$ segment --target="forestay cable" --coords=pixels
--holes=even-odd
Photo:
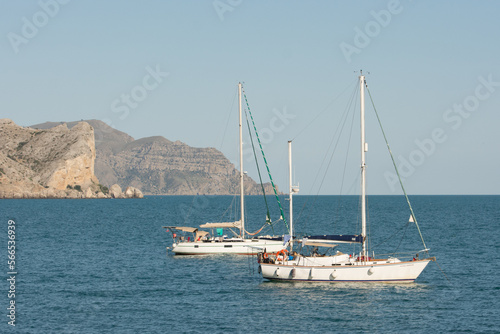
[[[428,254],[428,250],[427,248],[421,232],[414,213],[409,199],[403,184],[396,164],[386,136],[382,126],[382,124],[375,106],[369,89],[367,84],[365,80],[365,85],[367,90],[378,121],[380,127],[391,158],[394,167],[402,190],[406,199],[408,205],[411,213],[411,215],[419,233],[422,242],[425,250]]]

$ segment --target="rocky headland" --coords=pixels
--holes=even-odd
[[[135,139],[123,132],[117,130],[98,120],[89,120],[77,122],[48,122],[27,127],[20,127],[10,120],[0,120],[0,138],[4,144],[0,151],[0,198],[105,198],[142,197],[143,193],[147,195],[231,195],[239,193],[239,173],[231,162],[219,151],[214,148],[195,148],[179,141],[174,142],[159,136]],[[261,194],[261,186],[249,177],[245,175],[245,194]],[[270,183],[265,183],[264,187],[267,193],[273,193]]]
[[[94,170],[96,155],[94,133],[92,126],[85,122],[79,122],[70,129],[66,124],[61,124],[52,128],[42,130],[19,126],[9,119],[0,119],[0,141],[2,145],[0,149],[0,198],[108,198],[113,197],[108,188],[99,182]],[[115,192],[116,197],[143,197],[138,189],[132,188],[123,193]]]

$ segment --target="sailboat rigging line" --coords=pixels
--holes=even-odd
[[[329,109],[329,108],[333,103],[334,102],[347,91],[348,88],[351,87],[352,83],[351,83],[347,85],[344,90],[329,102],[323,109],[323,110],[318,113],[313,119],[292,138],[292,141],[294,141],[298,136],[302,134],[302,132],[306,130],[319,116]],[[357,78],[356,80],[355,78],[354,82],[358,82]]]
[[[327,165],[318,189],[317,195],[319,195],[320,190],[323,185],[328,171],[340,141],[340,138],[345,127],[348,117],[347,117],[353,101],[355,97],[354,95],[353,95],[349,104],[342,116],[341,121],[338,125],[334,136],[327,150],[327,152],[329,151],[332,145],[335,138],[336,136],[337,138],[334,147]],[[326,158],[327,154],[325,154],[325,158],[324,159]],[[338,134],[338,132],[340,128],[340,132]],[[325,160],[323,160],[322,165],[324,161]]]
[[[403,184],[396,164],[385,133],[383,129],[382,124],[372,98],[371,93],[365,80],[365,85],[368,92],[374,110],[379,124],[385,141],[394,167],[399,180],[399,182],[405,197],[411,213],[411,215],[419,233],[422,242],[425,250],[427,248],[418,224],[409,199]],[[428,250],[427,253],[428,255]]]
[[[330,150],[334,142],[335,141],[335,144],[322,178],[312,205],[314,207],[325,179],[334,156],[340,140],[340,138],[346,123],[350,109],[357,93],[357,89],[356,85],[355,86],[351,98],[341,117],[341,121],[339,122],[321,163],[315,178],[311,186],[311,190],[313,188],[316,182]],[[302,212],[308,202],[306,201],[303,206],[296,221],[299,221],[301,217]]]
[[[345,174],[347,169],[347,163],[350,150],[348,149],[347,148],[345,158],[344,167],[340,190],[338,195],[342,195],[343,186],[345,178]],[[348,148],[349,148],[351,141],[353,131],[355,114],[353,111],[352,115],[351,124],[351,128],[348,140],[347,147]]]
[[[251,235],[255,235],[259,233],[266,227],[272,226],[271,227],[273,231],[273,235],[275,234],[274,231],[273,225],[277,222],[281,220],[282,219],[279,219],[273,222],[267,222],[259,229],[255,232],[251,233],[246,230],[244,231],[248,234]]]
[[[334,133],[321,163],[311,186],[311,192],[315,185],[328,155],[328,154],[341,125],[346,122],[339,122],[338,126]],[[358,86],[354,85],[354,89],[350,99],[348,105],[345,109],[343,115],[342,113],[341,119],[347,119],[347,116],[352,104],[352,101],[354,101],[357,94],[357,87]],[[303,211],[308,204],[309,200],[308,198],[304,203],[298,215],[297,222],[301,220]],[[311,207],[314,208],[320,192],[321,186],[320,186],[313,200]],[[307,230],[308,215],[304,218],[306,222],[304,225],[304,230]],[[324,174],[321,184],[322,184],[326,176],[328,170],[328,166]],[[332,154],[330,161],[333,157],[334,151]],[[338,138],[340,138],[340,134]]]
[[[223,145],[228,126],[230,120],[230,116],[233,111],[233,109],[237,94],[237,90],[233,96],[233,97],[230,109],[229,110],[229,114],[227,118],[226,124],[224,129],[219,148],[219,150],[221,150]],[[186,224],[189,219],[190,214],[194,206],[194,201],[196,200],[196,196],[194,196],[192,201],[188,213],[185,218],[184,223]],[[209,186],[208,182],[199,192],[199,193],[203,193],[205,189]],[[223,216],[227,211],[223,213]]]
[[[254,156],[254,158],[258,173],[261,187],[265,204],[266,206],[266,223],[270,223],[271,219],[270,218],[269,206],[268,205],[265,191],[258,161],[255,148],[250,126],[248,118],[247,110],[245,107],[245,113],[246,121],[249,133],[251,143]]]
[[[281,216],[284,222],[287,229],[289,230],[280,200],[278,195],[277,190],[271,175],[270,171],[264,152],[256,127],[247,99],[246,94],[243,88],[242,89],[242,90],[245,101],[254,129],[257,138],[266,167],[275,195],[280,210]]]
[[[371,226],[370,222],[369,213],[369,203],[368,205],[369,198],[367,195],[365,199],[366,203],[366,223],[368,231],[367,232],[367,237],[366,248],[369,253],[370,248],[371,242],[371,230],[370,226]]]
[[[355,231],[361,231],[362,229],[361,214],[362,198],[361,193],[358,197],[358,207],[356,213],[357,213],[356,220],[356,227]],[[357,250],[359,245],[355,244],[355,249]],[[361,173],[357,174],[360,175],[361,175]],[[358,179],[360,182],[359,178]]]
[[[229,110],[229,115],[228,115],[225,127],[223,133],[220,146],[220,149],[222,149],[223,144],[225,137],[225,136],[228,126],[231,114],[233,111],[234,104],[236,100],[237,95],[237,91],[236,91],[233,97],[233,98],[230,109]]]
[[[223,218],[229,210],[232,210],[233,205],[237,196],[238,195],[234,195],[232,200],[229,206],[222,214],[219,219],[220,222],[224,221],[223,220]],[[235,216],[236,218],[236,215]]]
[[[405,237],[407,230],[408,230],[409,222],[407,222],[405,226],[406,228],[404,230],[403,236],[402,236],[400,241],[397,247],[394,251],[393,254],[395,255],[393,255],[394,257],[398,250],[401,245],[401,244]]]
[[[198,197],[199,199],[199,196],[204,196],[205,190],[210,184],[211,183],[206,183],[199,191],[199,193],[200,195],[193,196],[193,198],[191,202],[191,204],[188,210],[184,220],[184,224],[188,224],[187,223],[192,212],[195,206],[195,202]]]
[[[437,261],[438,260],[434,260],[434,261],[438,266],[438,267],[441,271],[447,280],[449,284],[450,283],[451,283],[450,279],[448,277],[445,273],[444,271],[441,267]]]
[[[373,249],[379,248],[378,247],[394,237],[394,236],[398,234],[404,229],[408,227],[409,223],[408,221],[406,224],[401,227],[401,228],[397,230],[387,238],[382,241],[373,247]],[[393,255],[396,253],[394,252],[390,254]]]
[[[349,149],[353,132],[354,122],[354,120],[356,113],[353,112],[352,114],[350,131],[347,145],[346,154],[344,161],[344,167],[342,175],[340,188],[339,193],[339,198],[337,206],[337,210],[336,215],[337,219],[339,219],[340,215],[342,200],[342,194],[346,171],[347,169],[347,165],[349,153],[351,150]],[[335,220],[332,228],[334,231],[335,227]]]

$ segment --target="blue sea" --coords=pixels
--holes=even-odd
[[[143,199],[99,200],[0,200],[0,271],[3,277],[0,294],[0,333],[37,333],[496,333],[500,332],[500,196],[411,196],[412,204],[430,254],[436,257],[413,284],[325,283],[269,283],[259,276],[255,257],[235,256],[174,256],[166,251],[172,240],[162,225],[196,225],[230,219],[232,196],[150,196]],[[370,245],[378,253],[420,250],[424,248],[414,224],[408,224],[409,213],[404,198],[393,196],[368,196]],[[354,234],[359,227],[359,197],[315,196],[294,196],[295,226],[297,233]],[[262,227],[266,210],[261,196],[247,196],[246,201],[247,230],[252,231]],[[9,219],[15,226],[15,297],[9,299],[8,230]],[[8,308],[11,300],[15,300],[15,327],[9,325]],[[285,225],[277,222],[267,233],[282,233]],[[279,215],[273,202],[270,210],[276,220]]]

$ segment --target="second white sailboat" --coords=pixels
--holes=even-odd
[[[173,241],[171,251],[178,255],[228,254],[253,255],[263,251],[276,252],[283,248],[283,244],[282,237],[263,236],[251,238],[246,238],[245,231],[245,205],[244,182],[243,155],[242,105],[242,84],[238,83],[239,113],[239,146],[240,168],[239,179],[240,177],[240,220],[233,222],[209,223],[203,224],[198,228],[213,229],[234,229],[240,231],[232,237],[227,237],[224,235],[216,236],[206,231],[203,231],[197,228],[180,226],[164,226],[168,231],[172,233]],[[188,237],[180,234],[191,233],[192,235]]]

